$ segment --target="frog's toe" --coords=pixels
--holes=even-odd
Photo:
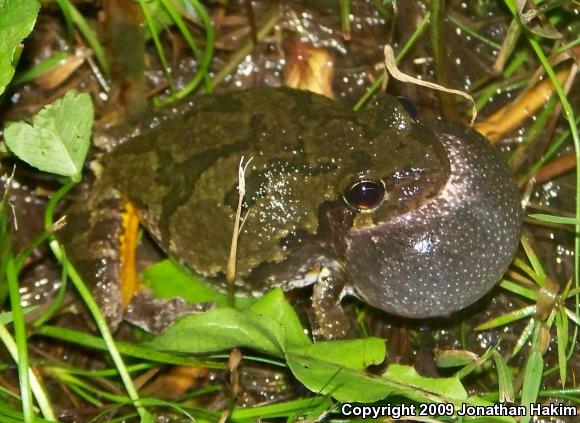
[[[322,310],[315,308],[315,327],[312,332],[315,339],[322,339],[326,340],[335,339],[341,339],[346,338],[351,326],[349,318],[345,313],[339,303],[336,306],[328,309]]]

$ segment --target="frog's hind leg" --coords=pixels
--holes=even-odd
[[[116,190],[96,187],[90,191],[85,187],[81,187],[80,197],[66,209],[67,224],[57,235],[66,248],[67,256],[91,291],[111,327],[116,329],[122,318],[124,308],[136,287],[123,286],[126,281],[132,279],[132,284],[136,285],[134,262],[135,240],[138,224],[138,220],[133,208],[121,196]]]

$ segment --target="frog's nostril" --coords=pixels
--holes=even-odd
[[[396,98],[403,107],[405,110],[413,120],[417,120],[418,116],[418,110],[414,102],[409,99],[409,98],[402,96],[397,96]]]
[[[385,187],[382,181],[363,180],[365,179],[354,182],[346,191],[344,195],[345,201],[352,207],[361,211],[371,210],[378,206],[382,202],[385,197]]]

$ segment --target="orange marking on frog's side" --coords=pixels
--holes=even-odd
[[[136,255],[137,239],[139,224],[139,219],[135,208],[131,203],[127,202],[125,208],[122,218],[123,222],[123,234],[120,240],[121,279],[121,290],[123,306],[126,307],[137,290],[139,284],[137,279],[136,264]]]

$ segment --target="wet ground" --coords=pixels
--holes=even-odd
[[[353,107],[383,73],[383,47],[387,42],[400,52],[429,12],[429,5],[417,1],[399,2],[396,16],[389,1],[351,1],[350,31],[342,25],[338,2],[306,1],[254,2],[253,13],[258,44],[252,44],[252,25],[243,1],[214,2],[209,9],[216,29],[215,52],[210,71],[217,93],[266,85],[313,83],[323,93]],[[109,51],[113,77],[107,80],[82,36],[68,37],[59,12],[53,4],[44,7],[33,34],[26,44],[20,66],[23,70],[63,50],[67,52],[67,61],[42,77],[16,86],[3,99],[2,114],[5,121],[27,117],[71,89],[91,93],[96,111],[95,133],[136,114],[154,97],[166,95],[172,82],[177,88],[187,85],[200,66],[174,27],[161,34],[171,69],[170,82],[150,41],[144,52],[143,72],[133,77],[127,74],[115,43],[130,42],[114,34],[115,25],[139,25],[139,12],[131,9],[125,22],[110,22],[108,13],[116,7],[113,0],[100,6],[80,0],[77,5]],[[512,17],[496,1],[448,2],[440,35],[445,50],[443,63],[435,63],[428,26],[398,64],[401,70],[422,79],[444,81],[449,87],[471,92],[478,101],[489,92],[494,93],[477,116],[481,122],[505,105],[511,103],[526,87],[533,86],[540,62],[520,42],[515,49],[529,52],[526,60],[508,77],[494,69]],[[448,374],[435,365],[439,350],[466,349],[479,355],[499,343],[498,351],[507,356],[514,346],[525,323],[512,324],[496,330],[474,331],[476,325],[530,303],[497,287],[482,300],[450,318],[424,321],[403,320],[367,307],[352,299],[347,304],[352,319],[360,321],[361,333],[386,338],[390,362],[413,364],[422,375],[435,376]],[[514,169],[528,198],[528,210],[563,214],[574,212],[575,176],[562,162],[543,183],[529,184],[525,178],[530,167],[568,126],[557,110],[549,116],[538,140],[525,150]],[[42,217],[47,198],[59,183],[19,162],[10,195],[18,228],[13,230],[14,250],[18,250],[42,230]],[[573,234],[563,226],[526,223],[524,230],[550,277],[562,286],[573,276]],[[255,405],[298,397],[306,392],[286,372],[267,365],[250,364],[242,366],[240,404]],[[21,276],[23,306],[47,304],[60,286],[60,270],[46,248],[40,248],[31,256]],[[422,117],[442,116],[468,125],[470,104],[460,97],[445,97],[432,90],[390,79],[386,91],[412,99]],[[34,359],[53,360],[84,368],[105,367],[106,359],[97,353],[36,337],[29,346]],[[66,294],[62,309],[52,323],[87,330],[95,330],[73,291]],[[57,405],[64,421],[86,421],[100,411],[84,403],[70,392]],[[527,138],[534,119],[520,121],[515,129],[501,135],[497,145],[509,158]],[[218,386],[226,381],[224,372],[205,370],[186,377],[192,384],[189,389]],[[492,368],[466,379],[467,386],[474,392],[495,392],[497,382]],[[204,396],[205,406],[218,411],[227,405],[227,395],[222,391]],[[564,40],[572,41],[579,25],[571,9],[565,25],[560,25]],[[558,363],[555,329],[545,357],[546,369]],[[160,255],[156,248],[141,246],[141,269]],[[203,42],[204,30],[195,17],[187,22],[200,46]],[[567,369],[570,375],[578,374],[580,363],[577,347]],[[557,371],[543,381],[547,389],[560,388]],[[4,372],[0,381],[6,386],[16,386],[16,373]],[[5,156],[2,161],[4,185],[14,161]],[[155,376],[145,389],[159,397],[167,387],[155,387]],[[120,339],[134,339],[131,327],[125,326],[115,335]],[[527,356],[525,350],[509,362],[513,367],[521,368]],[[307,308],[308,294],[292,298],[300,309]],[[563,158],[574,150],[569,139],[558,151]],[[569,98],[576,110],[580,99],[578,91],[571,89]],[[177,388],[166,396],[172,398],[185,393]],[[564,58],[558,69],[570,67],[572,61]],[[567,51],[578,60],[578,48]],[[159,378],[176,370],[164,369]]]

